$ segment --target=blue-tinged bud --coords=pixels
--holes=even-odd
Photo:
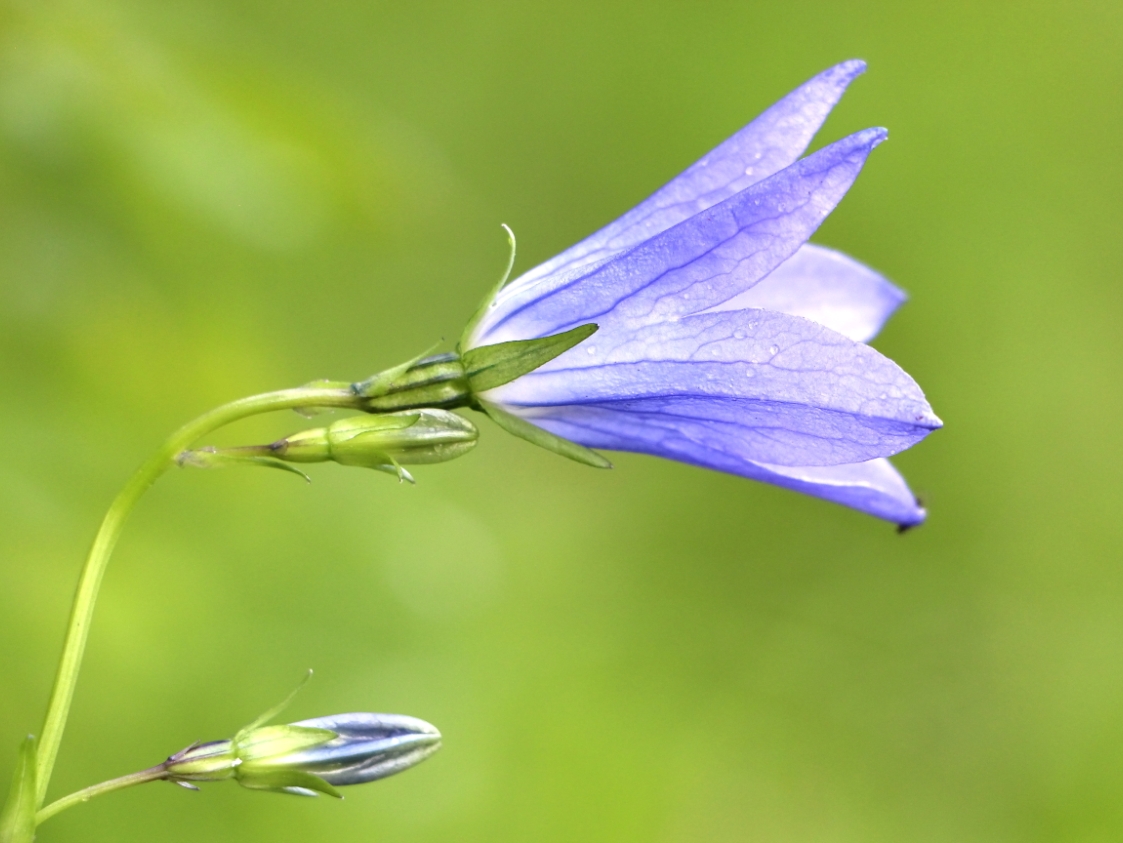
[[[440,747],[441,735],[434,726],[416,718],[390,714],[355,713],[316,718],[289,725],[256,727],[241,731],[234,739],[194,745],[170,757],[164,764],[167,780],[189,787],[198,782],[234,779],[247,788],[312,796],[322,793],[338,797],[335,787],[365,783],[397,773],[424,760]]]
[[[295,751],[289,757],[289,763],[298,764],[303,769],[336,786],[360,784],[386,777],[419,763],[440,748],[441,736],[438,730],[427,722],[409,716],[365,713],[352,713],[309,719],[292,725],[299,727],[330,731],[336,735],[333,739],[317,746]]]

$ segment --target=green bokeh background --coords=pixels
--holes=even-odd
[[[110,567],[52,794],[150,765],[196,739],[223,738],[284,695],[310,666],[318,675],[289,710],[293,719],[356,709],[410,713],[440,725],[446,748],[420,768],[334,801],[275,797],[217,784],[196,795],[160,784],[102,798],[43,825],[39,841],[820,841],[1109,841],[1123,836],[1123,457],[1120,440],[1123,315],[1123,7],[1107,2],[412,3],[249,0],[4,2],[0,14],[0,749],[5,782],[21,736],[39,726],[78,568],[101,513],[131,470],[178,424],[227,399],[320,378],[358,379],[455,336],[506,257],[500,221],[517,231],[525,270],[617,216],[809,76],[847,57],[871,62],[822,131],[818,145],[873,124],[892,130],[848,197],[815,237],[882,269],[913,297],[875,343],[917,378],[948,427],[896,461],[931,507],[929,524],[902,537],[877,520],[777,489],[656,459],[619,455],[614,472],[590,471],[510,438],[483,419],[481,447],[457,463],[418,468],[416,488],[362,470],[315,466],[312,486],[274,472],[171,473],[140,506]],[[214,442],[258,441],[302,427],[296,415],[240,424]]]

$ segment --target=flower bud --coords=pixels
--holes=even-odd
[[[304,771],[315,774],[332,785],[343,786],[366,783],[394,774],[417,764],[440,748],[441,736],[438,730],[429,723],[409,716],[365,713],[349,713],[301,721],[293,725],[304,729],[329,731],[335,736],[325,743],[293,751],[287,757],[284,763],[297,765]]]
[[[441,733],[429,723],[405,715],[353,713],[311,719],[288,725],[255,727],[243,730],[233,739],[194,745],[170,757],[165,763],[166,779],[191,788],[194,782],[218,781],[233,778],[246,788],[312,796],[322,793],[338,797],[335,787],[365,783],[397,773],[422,761],[440,747]]]
[[[292,462],[317,462],[331,460],[346,465],[381,468],[394,463],[419,464],[442,462],[460,456],[475,446],[479,432],[472,423],[457,414],[437,409],[421,409],[384,415],[356,416],[340,420],[327,427],[304,431],[282,439],[270,446],[273,457]]]
[[[366,467],[398,475],[400,479],[414,481],[402,464],[423,464],[447,461],[462,455],[474,447],[478,438],[478,430],[465,418],[449,411],[437,409],[418,409],[379,415],[368,415],[345,418],[329,426],[302,431],[267,445],[220,449],[206,448],[182,452],[176,460],[183,466],[208,467],[254,464],[300,472],[290,464],[331,461],[345,465]]]

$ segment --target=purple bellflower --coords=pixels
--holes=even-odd
[[[881,127],[863,130],[801,158],[812,138],[850,82],[866,68],[863,61],[848,61],[829,69],[799,87],[637,207],[584,240],[500,289],[466,332],[460,351],[552,336],[586,324],[599,326],[595,334],[531,372],[478,394],[479,402],[582,446],[651,454],[771,483],[843,504],[906,527],[921,523],[926,513],[887,458],[909,447],[942,425],[912,377],[866,344],[906,297],[877,273],[841,253],[806,242],[851,186],[870,152],[888,136]]]

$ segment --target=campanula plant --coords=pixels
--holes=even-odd
[[[210,411],[177,431],[134,475],[109,508],[83,569],[44,726],[21,749],[8,802],[0,816],[0,843],[30,842],[40,821],[94,796],[146,781],[163,780],[185,785],[232,778],[253,789],[336,796],[335,787],[370,781],[417,763],[439,747],[440,733],[426,722],[398,715],[349,714],[266,727],[276,709],[227,740],[192,746],[149,769],[44,803],[71,702],[102,577],[125,520],[144,491],[171,467],[264,466],[298,472],[301,463],[324,462],[375,469],[413,482],[403,465],[443,462],[471,451],[479,431],[454,409],[479,410],[517,436],[590,466],[610,465],[595,448],[646,453],[771,483],[846,505],[905,527],[920,523],[926,515],[888,459],[942,426],[915,381],[867,344],[905,297],[882,276],[843,254],[806,242],[854,182],[871,151],[887,137],[884,129],[865,129],[801,158],[828,113],[865,64],[851,60],[815,76],[624,216],[557,256],[506,285],[515,258],[513,235],[507,272],[467,324],[455,352],[415,358],[357,383],[328,381],[244,398]],[[277,410],[350,410],[357,414],[267,443],[220,449],[195,443],[233,421]]]

